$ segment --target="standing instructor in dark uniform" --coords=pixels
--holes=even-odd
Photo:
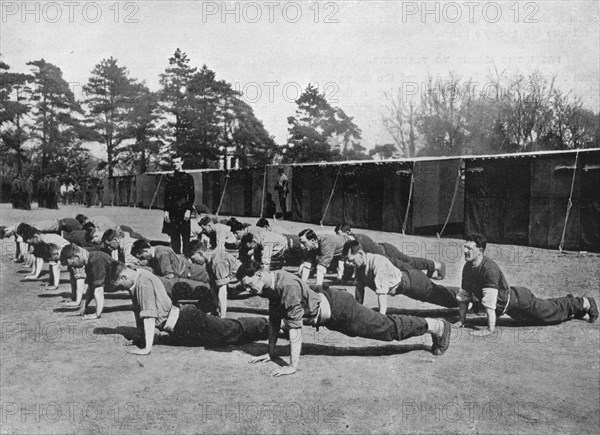
[[[183,244],[183,251],[185,253],[190,240],[190,217],[194,206],[195,196],[193,177],[182,170],[183,160],[179,155],[173,155],[172,160],[175,169],[173,174],[167,176],[165,188],[164,211],[164,223],[163,231],[170,235],[172,249],[178,254],[182,253],[181,249]]]

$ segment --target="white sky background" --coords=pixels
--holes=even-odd
[[[447,77],[453,71],[466,82],[470,79],[484,87],[490,72],[499,71],[528,73],[537,69],[548,75],[556,74],[558,87],[581,97],[589,109],[600,110],[600,33],[598,1],[413,2],[409,1],[265,2],[149,1],[121,2],[108,1],[30,2],[0,0],[0,54],[13,71],[29,71],[26,62],[43,58],[61,68],[65,79],[71,83],[77,97],[82,99],[81,86],[86,83],[93,67],[103,59],[112,56],[128,69],[132,77],[145,81],[152,90],[159,90],[158,81],[176,47],[187,53],[193,67],[205,64],[223,79],[246,92],[245,99],[280,145],[287,140],[287,117],[295,113],[293,101],[309,82],[319,84],[333,105],[341,107],[363,131],[363,144],[368,148],[391,141],[381,122],[384,92],[421,88],[428,75]]]

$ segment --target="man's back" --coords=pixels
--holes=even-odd
[[[172,273],[177,277],[183,277],[186,269],[186,259],[178,255],[169,247],[159,245],[154,247],[154,256],[151,262],[151,265],[155,274],[161,276],[165,276]]]

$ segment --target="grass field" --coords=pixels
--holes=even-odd
[[[128,355],[123,345],[133,335],[135,324],[129,296],[124,292],[107,295],[105,313],[100,320],[84,321],[60,305],[70,293],[66,272],[62,273],[60,290],[47,292],[36,282],[23,282],[24,268],[10,261],[13,255],[13,241],[1,241],[0,304],[1,331],[0,366],[1,433],[439,433],[600,433],[600,326],[579,319],[548,327],[522,327],[509,319],[500,319],[497,335],[475,339],[463,330],[454,330],[450,349],[440,358],[429,353],[430,339],[419,337],[392,344],[347,337],[327,330],[304,327],[304,342],[299,372],[292,376],[273,378],[269,376],[276,364],[250,365],[247,360],[268,350],[266,342],[216,348],[170,346],[162,336],[148,357]],[[555,297],[569,293],[600,298],[600,256],[595,254],[564,254],[554,251],[504,245],[490,245],[487,253],[499,263],[511,285],[527,286],[540,297]],[[60,210],[17,211],[2,203],[0,224],[85,214],[110,216],[115,222],[128,224],[149,238],[167,239],[160,234],[162,211],[120,207],[88,208],[62,205]],[[446,285],[459,286],[462,264],[462,240],[416,237],[362,230],[376,240],[394,243],[408,253],[447,261]],[[399,296],[390,299],[390,312],[455,317],[457,310],[442,309]],[[230,302],[232,317],[267,315],[266,300],[257,297]],[[319,227],[293,222],[279,222],[294,231]],[[374,292],[367,291],[366,306],[376,307]],[[287,352],[290,346],[281,340],[280,351]]]

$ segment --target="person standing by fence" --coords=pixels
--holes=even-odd
[[[288,178],[285,173],[283,168],[279,168],[278,172],[280,176],[278,182],[274,188],[278,191],[279,199],[279,203],[282,213],[282,218],[285,219],[287,212],[287,206],[286,202],[287,200],[287,196],[289,192],[289,183]]]
[[[172,158],[172,162],[175,168],[174,172],[166,177],[164,204],[164,219],[163,232],[170,236],[172,249],[179,255],[182,251],[183,244],[183,252],[186,252],[190,241],[190,235],[191,227],[190,222],[191,214],[194,209],[195,194],[193,177],[182,170],[183,164],[183,160],[181,156],[175,155]]]

